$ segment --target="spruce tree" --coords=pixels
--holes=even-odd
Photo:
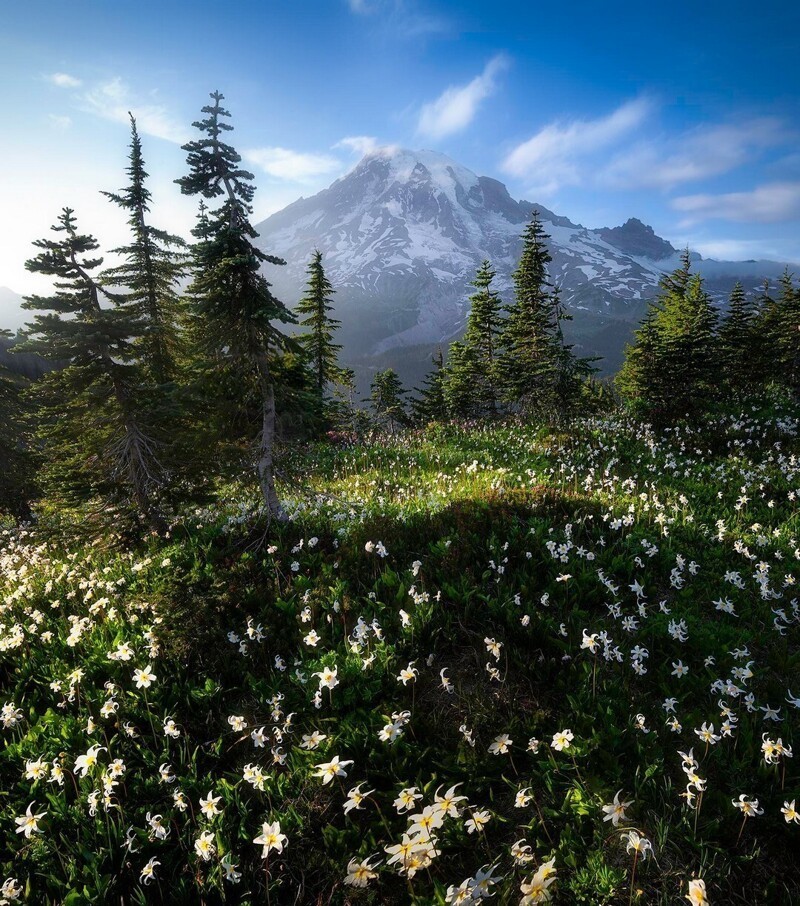
[[[650,414],[662,412],[664,405],[663,373],[659,356],[659,342],[658,329],[656,325],[657,305],[651,302],[644,318],[635,332],[633,343],[626,345],[623,363],[615,379],[615,384],[621,395]]]
[[[493,415],[497,413],[499,398],[498,349],[503,320],[501,312],[502,306],[498,293],[491,288],[495,273],[488,260],[484,260],[471,283],[477,291],[469,297],[470,307],[466,330],[460,345],[451,354],[448,375],[449,391],[459,414],[471,416]]]
[[[717,361],[716,340],[716,312],[704,288],[702,276],[691,273],[688,252],[683,255],[681,267],[661,280],[659,297],[650,305],[648,313],[636,335],[636,342],[628,350],[618,384],[625,394],[643,406],[655,421],[669,420],[701,411],[717,391],[714,368]]]
[[[534,210],[532,217],[523,234],[523,246],[519,264],[513,275],[515,296],[513,304],[507,308],[508,314],[502,334],[502,354],[499,365],[504,395],[508,402],[525,410],[543,410],[552,407],[557,357],[557,318],[550,291],[551,285],[548,279],[547,266],[552,260],[546,245],[547,236],[541,223],[538,212]]]
[[[403,397],[408,393],[403,388],[400,379],[393,369],[389,368],[375,374],[370,386],[370,400],[375,418],[379,424],[387,426],[390,433],[394,433],[397,428],[408,424],[408,418]]]
[[[450,344],[447,363],[444,370],[443,379],[443,393],[446,407],[449,414],[458,418],[472,418],[478,413],[474,395],[474,376],[478,370],[479,365],[475,358],[474,350],[461,341],[456,341]]]
[[[325,273],[322,261],[322,253],[316,249],[307,268],[308,279],[305,293],[299,302],[296,309],[297,313],[306,317],[299,321],[300,326],[308,328],[309,332],[298,337],[298,341],[312,374],[314,385],[321,397],[329,385],[335,383],[341,378],[342,372],[338,365],[338,353],[342,346],[333,343],[333,335],[340,322],[329,315],[333,309],[331,297],[335,291]]]
[[[40,312],[28,327],[29,338],[21,347],[58,362],[61,367],[45,376],[35,390],[41,405],[41,438],[46,474],[51,478],[55,491],[74,503],[102,496],[116,507],[129,505],[153,530],[162,531],[166,528],[155,499],[164,481],[157,455],[157,442],[143,420],[136,401],[142,377],[135,362],[137,345],[142,341],[143,326],[138,314],[108,295],[93,273],[103,262],[93,254],[100,248],[93,236],[79,233],[73,211],[65,207],[53,229],[57,238],[37,240],[34,244],[41,251],[26,263],[27,270],[54,278],[55,291],[49,296],[27,296],[23,307]],[[112,303],[101,306],[101,298]]]
[[[719,328],[719,358],[725,389],[739,395],[746,394],[753,389],[754,379],[756,375],[754,368],[754,306],[745,293],[741,283],[737,281],[730,295],[727,313]]]
[[[187,261],[184,240],[154,227],[147,222],[152,195],[146,185],[147,175],[142,154],[142,148],[134,117],[130,113],[131,137],[128,172],[130,184],[116,193],[106,192],[102,193],[127,213],[131,236],[131,243],[111,251],[125,258],[123,263],[104,272],[103,279],[105,284],[127,292],[126,302],[143,326],[137,352],[149,375],[156,384],[164,384],[174,378],[178,353],[178,332],[180,317],[180,301],[177,291],[178,282],[186,271]]]
[[[440,345],[431,359],[434,367],[425,379],[419,391],[419,396],[412,401],[412,411],[416,419],[421,422],[440,421],[446,419],[448,415],[448,408],[445,396],[445,380],[446,374],[442,349]]]
[[[598,357],[576,357],[573,352],[574,345],[566,343],[561,323],[572,319],[572,315],[567,312],[561,302],[560,287],[554,286],[552,292],[552,305],[555,313],[556,333],[554,345],[555,353],[555,368],[553,390],[555,415],[567,418],[578,414],[583,404],[584,392],[587,388],[587,382],[597,370],[594,365]]]
[[[794,285],[793,275],[786,268],[779,281],[781,287],[778,303],[778,316],[776,328],[776,348],[781,370],[780,381],[797,397],[800,393],[800,287]]]
[[[224,120],[231,114],[221,106],[222,93],[212,92],[212,103],[201,108],[205,118],[192,124],[201,132],[201,138],[184,145],[190,173],[176,181],[185,195],[200,195],[206,199],[222,198],[221,206],[207,214],[200,226],[201,235],[194,253],[196,268],[190,290],[198,326],[197,335],[210,361],[223,365],[228,361],[257,387],[261,411],[257,466],[260,489],[269,515],[284,517],[274,485],[273,451],[275,436],[275,391],[271,359],[285,344],[286,338],[273,322],[290,323],[294,321],[292,314],[273,294],[260,268],[265,264],[284,265],[284,260],[259,250],[254,244],[257,234],[250,222],[254,175],[241,167],[241,156],[222,138],[234,128]]]

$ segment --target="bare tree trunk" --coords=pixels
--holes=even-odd
[[[259,447],[258,468],[259,484],[269,516],[284,521],[288,518],[277,496],[274,481],[273,452],[275,433],[275,410],[274,387],[270,372],[268,359],[266,350],[262,348],[256,355],[259,383],[262,399],[262,428]]]

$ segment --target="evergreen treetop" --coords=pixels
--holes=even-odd
[[[144,325],[141,341],[142,357],[156,383],[163,383],[173,377],[177,355],[180,303],[176,288],[187,267],[185,243],[181,238],[154,227],[147,222],[151,201],[141,144],[134,117],[130,113],[131,137],[128,172],[130,184],[117,193],[107,192],[102,193],[126,212],[132,236],[130,243],[111,251],[124,257],[124,263],[104,271],[104,281],[127,291],[125,303],[137,316]]]
[[[286,345],[286,337],[275,324],[295,322],[294,315],[273,294],[269,283],[261,272],[262,264],[284,265],[284,261],[259,249],[252,241],[258,236],[249,219],[254,192],[253,175],[240,166],[240,155],[222,139],[233,127],[224,120],[231,114],[220,105],[224,95],[216,91],[211,94],[213,104],[201,108],[206,117],[194,123],[202,137],[183,146],[187,154],[189,174],[176,181],[184,194],[210,199],[224,197],[220,207],[202,215],[197,246],[194,253],[195,269],[191,288],[195,320],[194,334],[200,346],[214,363],[226,362],[242,372],[242,382],[256,384],[261,401],[261,425],[258,460],[259,485],[269,514],[284,518],[274,485],[273,452],[275,433],[275,390],[270,357],[275,348]]]
[[[333,307],[331,298],[335,291],[327,277],[322,262],[322,253],[316,249],[307,268],[308,279],[305,293],[298,303],[296,310],[298,314],[307,316],[300,320],[300,325],[309,329],[309,333],[299,336],[298,341],[312,371],[314,384],[321,395],[328,384],[335,383],[341,373],[338,363],[338,353],[342,346],[333,343],[333,334],[341,323],[330,315]]]

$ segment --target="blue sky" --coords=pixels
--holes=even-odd
[[[76,0],[70,3],[34,0],[5,6],[0,34],[0,77],[4,86],[4,126],[0,132],[0,191],[4,214],[0,228],[0,283],[21,292],[42,290],[40,279],[24,272],[33,239],[45,235],[63,204],[75,208],[81,224],[108,248],[124,240],[124,219],[98,192],[124,186],[129,109],[137,116],[156,203],[154,223],[187,234],[196,208],[171,182],[186,170],[182,144],[211,89],[221,89],[234,116],[234,143],[257,176],[256,219],[326,186],[353,166],[365,150],[383,143],[442,151],[479,173],[503,180],[514,196],[536,201],[589,227],[613,226],[635,215],[677,245],[689,244],[706,256],[733,258],[763,257],[800,262],[800,72],[797,60],[800,9],[784,0],[653,3],[545,3],[467,0],[244,0],[234,3],[203,0]]]

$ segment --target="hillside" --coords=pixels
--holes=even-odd
[[[800,464],[796,419],[782,413],[716,416],[702,431],[670,429],[661,434],[626,419],[577,423],[568,433],[515,424],[441,428],[342,447],[318,446],[290,453],[281,491],[293,515],[288,525],[265,527],[250,500],[234,487],[214,508],[194,510],[175,522],[168,537],[128,549],[109,536],[87,545],[44,530],[4,533],[0,564],[0,735],[0,868],[5,894],[24,891],[28,902],[241,903],[473,903],[492,893],[497,903],[611,904],[679,902],[702,881],[711,904],[799,902],[800,876],[789,854],[797,845],[800,772],[791,751],[798,739]]]

